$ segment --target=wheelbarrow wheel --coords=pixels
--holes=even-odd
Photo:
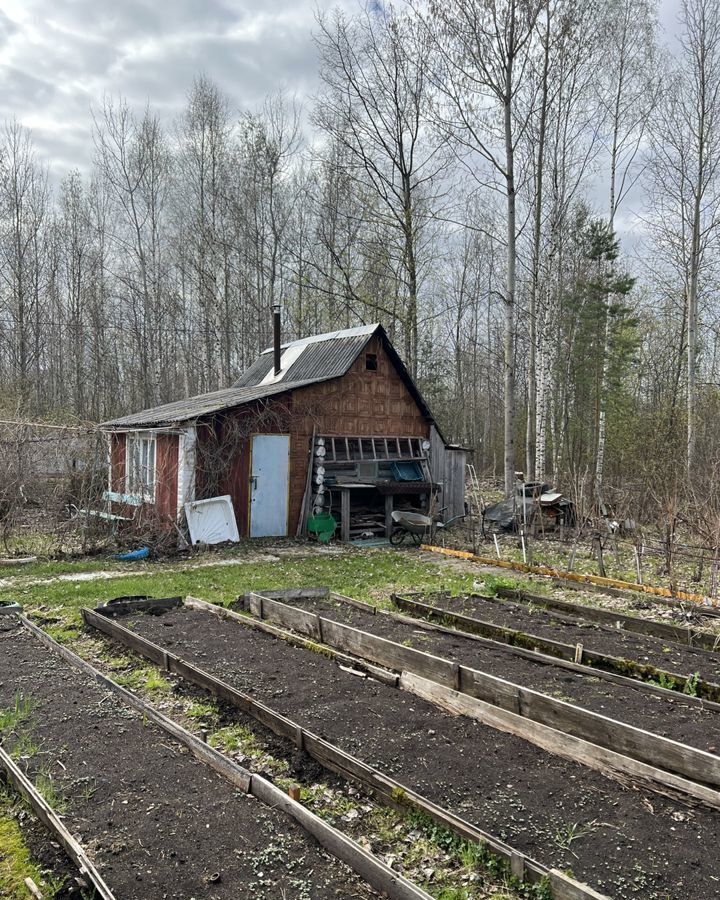
[[[407,530],[404,528],[396,526],[391,531],[389,539],[391,545],[395,546],[399,546],[404,543],[405,539],[408,534]]]

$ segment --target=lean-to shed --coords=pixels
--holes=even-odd
[[[108,504],[110,514],[131,517],[143,515],[168,523],[182,519],[185,503],[225,494],[231,497],[240,536],[294,536],[312,511],[331,511],[341,525],[343,539],[386,533],[392,508],[439,509],[447,505],[446,517],[464,511],[464,456],[447,446],[428,407],[382,326],[376,324],[313,336],[267,349],[231,388],[167,404],[103,423],[109,442]]]

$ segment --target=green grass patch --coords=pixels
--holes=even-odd
[[[52,586],[15,584],[0,589],[0,599],[17,599],[30,612],[42,610],[65,611],[64,620],[56,626],[67,634],[70,628],[80,624],[80,607],[96,605],[119,595],[182,596],[193,595],[209,601],[226,605],[245,592],[287,588],[326,586],[335,591],[380,605],[386,605],[392,591],[446,591],[456,593],[472,591],[475,574],[458,572],[449,566],[429,563],[412,554],[388,550],[350,552],[341,556],[325,556],[292,557],[275,562],[238,560],[237,564],[197,567],[190,563],[186,567],[170,569],[162,564],[154,564],[151,573],[88,581],[56,581]]]
[[[0,709],[0,734],[14,730],[26,724],[30,719],[33,707],[33,701],[29,698],[23,697],[18,691],[14,698],[14,703],[12,707]]]
[[[34,780],[34,786],[46,802],[58,815],[62,815],[67,809],[67,804],[66,800],[58,791],[54,781],[49,774],[40,772]]]
[[[161,673],[157,668],[146,666],[140,666],[122,674],[116,675],[114,679],[117,683],[131,691],[151,693],[168,693],[171,689],[172,685]]]
[[[192,701],[184,712],[189,718],[206,722],[215,720],[218,716],[218,711],[216,706],[211,703],[196,701]]]
[[[42,886],[43,896],[51,900],[60,890],[62,886],[61,882],[44,879],[40,868],[33,862],[31,854],[25,842],[16,818],[15,814],[21,807],[4,788],[0,787],[0,896],[9,900],[27,900],[28,893],[24,883],[25,878],[31,878],[38,886]]]
[[[44,630],[47,634],[60,644],[69,644],[76,640],[80,635],[79,627],[72,625],[68,625],[61,623],[57,625],[46,626]]]

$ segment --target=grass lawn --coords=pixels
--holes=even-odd
[[[0,786],[0,897],[10,900],[25,900],[30,896],[25,884],[25,878],[31,878],[37,886],[42,886],[43,896],[51,900],[61,887],[61,883],[51,879],[45,879],[43,873],[33,861],[24,840],[16,817],[23,809],[22,805],[6,791],[4,787]]]
[[[321,586],[362,600],[372,600],[383,606],[394,589],[413,590],[449,590],[457,592],[471,589],[478,576],[461,572],[444,562],[427,562],[415,553],[380,549],[364,551],[349,551],[345,554],[332,556],[292,556],[275,561],[255,560],[233,562],[218,560],[218,565],[197,566],[194,560],[183,566],[149,565],[152,571],[104,579],[84,581],[57,580],[52,583],[32,584],[31,579],[52,577],[45,564],[18,572],[0,588],[0,600],[16,600],[22,604],[28,614],[53,615],[66,626],[80,625],[80,609],[122,595],[183,596],[192,595],[211,602],[226,604],[248,591]],[[94,570],[112,571],[99,559],[94,566]],[[81,572],[93,571],[88,563],[83,562]]]

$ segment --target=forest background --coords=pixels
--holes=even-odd
[[[203,73],[196,73],[182,116],[167,122],[151,106],[134,109],[120,96],[98,97],[87,135],[94,148],[93,168],[58,176],[38,154],[31,133],[14,120],[4,123],[0,145],[0,413],[12,421],[91,422],[228,385],[271,340],[271,307],[281,302],[285,339],[379,320],[390,334],[447,435],[471,449],[477,470],[511,488],[515,472],[557,484],[586,506],[621,505],[639,518],[691,506],[720,528],[718,492],[720,160],[720,4],[711,0],[682,2],[672,47],[663,46],[653,0],[435,0],[392,7],[378,3],[319,14],[313,35],[321,88],[302,107],[289,91],[271,94],[260,109],[246,109]]]

